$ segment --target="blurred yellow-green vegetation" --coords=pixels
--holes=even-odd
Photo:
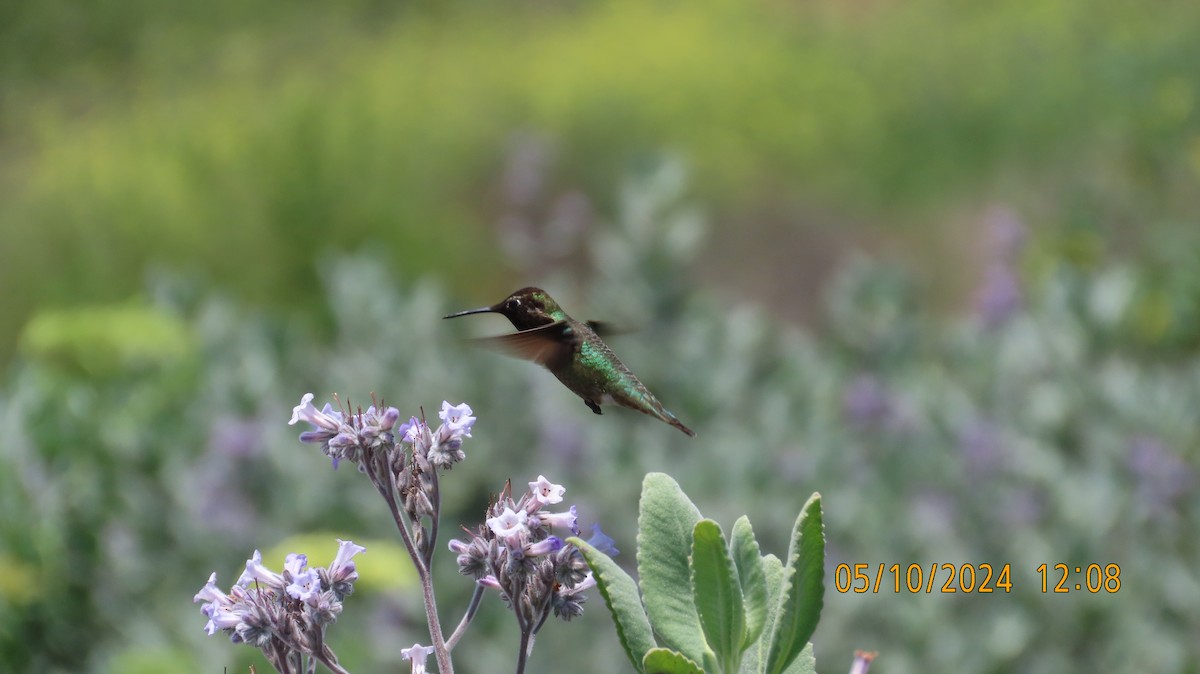
[[[3,10],[3,181],[0,186],[0,283],[8,291],[0,325],[1,354],[38,306],[123,299],[141,288],[148,264],[195,271],[253,303],[303,306],[317,285],[312,259],[322,251],[374,246],[394,261],[405,279],[436,271],[459,289],[492,287],[513,277],[516,265],[493,254],[506,140],[528,129],[552,139],[556,158],[549,188],[580,188],[607,214],[623,172],[661,150],[679,152],[693,169],[693,189],[720,224],[710,249],[760,250],[766,241],[893,240],[923,261],[954,272],[950,259],[962,245],[962,215],[989,201],[1017,201],[1055,252],[1090,259],[1111,240],[1135,250],[1162,246],[1155,233],[1191,231],[1200,169],[1197,9],[1189,2],[1002,1],[973,7],[923,0],[903,3],[637,2],[493,5],[489,3],[219,3],[201,12],[183,3],[14,3]],[[453,242],[455,256],[413,255]]]
[[[723,525],[747,512],[776,555],[798,504],[772,502],[819,490],[827,497],[830,562],[1014,562],[1014,597],[830,596],[814,642],[820,670],[842,671],[854,647],[881,650],[877,671],[1197,671],[1197,616],[1200,284],[1200,4],[1183,0],[812,1],[320,2],[43,1],[0,4],[0,420],[10,434],[0,446],[0,671],[245,671],[251,650],[202,635],[203,618],[189,600],[214,568],[227,584],[257,546],[273,561],[301,548],[316,561],[342,538],[365,543],[362,586],[331,636],[352,671],[391,671],[422,628],[410,573],[376,496],[352,470],[334,471],[284,423],[303,392],[384,395],[405,414],[467,399],[481,418],[465,464],[447,477],[447,532],[475,522],[491,491],[547,473],[632,554],[634,499],[644,471],[667,470]],[[581,318],[611,318],[641,327],[614,347],[699,434],[694,444],[618,411],[596,418],[541,371],[464,349],[441,314],[490,302],[531,282],[545,286]],[[579,625],[548,626],[531,667],[571,654],[606,672],[625,666],[598,596]],[[1117,596],[1046,597],[1032,590],[1036,563],[1122,563],[1128,581]],[[495,600],[457,653],[464,671],[491,671],[516,643]],[[446,559],[438,590],[449,604],[470,592]]]

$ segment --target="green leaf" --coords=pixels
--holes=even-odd
[[[762,633],[767,613],[767,590],[760,548],[755,538],[749,520],[745,515],[735,522],[731,535],[731,551],[737,570],[742,593],[745,613],[746,631],[742,646],[743,651],[758,640]]]
[[[784,671],[784,674],[816,674],[816,663],[812,643],[808,642],[805,647],[801,652]]]
[[[592,571],[600,592],[612,615],[620,643],[636,669],[640,672],[646,654],[657,647],[649,621],[640,601],[635,581],[607,555],[575,536],[566,540],[579,548]]]
[[[804,648],[816,628],[823,603],[824,537],[819,494],[813,493],[797,518],[793,531],[777,617],[775,621],[767,664],[764,670],[767,674],[781,674]]]
[[[692,582],[693,602],[697,610],[705,639],[714,653],[721,670],[725,672],[737,672],[745,630],[745,618],[741,589],[735,565],[720,528],[715,521],[704,519],[696,524],[693,533],[692,560]]]
[[[653,629],[666,645],[680,652],[695,662],[702,662],[707,648],[692,598],[689,560],[694,526],[701,518],[700,513],[672,478],[662,473],[648,473],[644,479],[640,505],[637,562],[644,605]]]
[[[704,652],[703,667],[704,671],[714,673],[721,672],[724,666],[718,662],[714,653],[711,648],[706,648]]]
[[[647,652],[641,664],[645,674],[704,674],[700,666],[679,652],[663,648],[654,648]]]
[[[765,638],[759,639],[745,655],[741,671],[758,673],[762,671],[762,666],[767,660],[771,643],[770,635],[774,634],[774,626],[777,621],[779,612],[779,599],[782,590],[784,575],[783,563],[774,554],[767,554],[762,559],[762,567],[767,594],[766,601],[767,610],[763,633]]]

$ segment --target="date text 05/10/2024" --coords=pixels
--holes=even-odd
[[[989,563],[973,564],[931,563],[927,565],[912,563],[906,565],[882,562],[877,564],[859,563],[840,563],[834,569],[834,589],[840,593],[852,592],[857,594],[886,592],[901,593],[968,593],[985,594],[998,592],[1011,593],[1014,587],[1011,564],[993,565]],[[1095,563],[1073,566],[1064,563],[1042,564],[1035,569],[1040,579],[1039,590],[1043,593],[1087,592],[1093,594],[1118,592],[1121,586],[1120,567],[1117,563],[1101,564]]]

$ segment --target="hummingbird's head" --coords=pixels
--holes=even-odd
[[[504,315],[519,330],[526,330],[549,324],[565,318],[565,314],[558,305],[544,290],[534,287],[527,287],[516,291],[500,302],[492,306],[458,312],[444,317],[450,318],[479,313],[498,313]]]

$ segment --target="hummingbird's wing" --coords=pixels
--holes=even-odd
[[[580,336],[566,321],[558,321],[553,323],[507,335],[472,340],[479,345],[498,350],[523,359],[529,360],[548,367],[561,363],[569,362],[579,345]]]

